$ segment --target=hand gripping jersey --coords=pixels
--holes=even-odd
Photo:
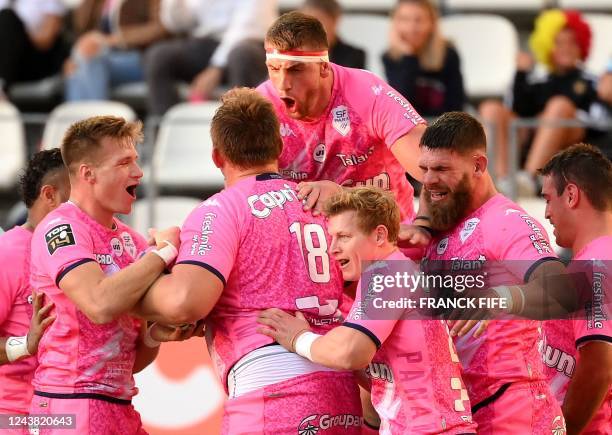
[[[585,305],[585,311],[572,320],[555,320],[544,322],[544,328],[546,339],[546,344],[543,357],[547,375],[552,389],[559,403],[563,404],[570,380],[579,361],[579,348],[589,342],[596,341],[606,342],[612,345],[612,324],[609,313],[612,275],[612,236],[604,236],[592,241],[573,257],[574,262],[569,265],[569,270],[583,270],[589,274],[592,291],[592,297]],[[612,387],[601,407],[582,434],[606,434],[612,432]]]
[[[557,259],[550,247],[546,233],[538,222],[517,205],[502,195],[497,194],[457,224],[453,229],[434,238],[427,249],[426,261],[445,260],[452,263],[454,269],[484,267],[489,262],[504,263],[520,283],[528,281],[531,273],[540,262]],[[485,424],[489,424],[492,417],[479,409],[500,395],[512,384],[545,381],[539,348],[541,344],[541,322],[509,318],[492,320],[484,334],[477,339],[473,337],[474,329],[462,337],[456,338],[455,344],[464,369],[463,377],[469,392],[474,418],[478,423],[480,432]],[[525,433],[545,429],[532,427],[530,417],[529,426],[516,429]],[[500,421],[500,428],[510,423]],[[483,418],[487,419],[483,425]]]
[[[219,300],[207,318],[207,338],[210,352],[222,382],[227,389],[227,372],[244,355],[273,342],[272,338],[256,333],[256,318],[260,310],[274,307],[293,312],[300,310],[309,320],[314,331],[323,333],[340,322],[338,308],[342,295],[342,280],[337,266],[331,262],[327,250],[330,240],[324,225],[324,219],[305,212],[295,190],[295,183],[284,180],[277,174],[262,174],[241,181],[206,200],[188,216],[181,231],[181,246],[176,264],[194,264],[205,268],[216,275],[223,283],[225,287]]]
[[[33,234],[21,226],[17,226],[0,236],[0,337],[23,336],[28,333],[32,311],[32,304],[31,289],[29,280],[30,272],[30,242]],[[29,408],[33,390],[31,382],[36,366],[36,357],[32,356],[15,362],[0,365],[0,413],[27,413]]]
[[[421,319],[410,314],[408,309],[399,316],[371,316],[363,306],[373,303],[367,299],[373,296],[360,282],[355,302],[344,326],[355,328],[369,336],[377,346],[378,350],[365,372],[372,381],[372,402],[381,419],[380,434],[436,434],[440,433],[457,434],[476,433],[476,426],[472,421],[469,398],[461,377],[461,367],[445,321]],[[397,250],[385,260],[411,262],[413,271],[418,267]]]
[[[293,119],[287,115],[284,104],[269,80],[257,89],[273,103],[281,126],[281,134],[284,146],[279,162],[282,176],[295,182],[329,180],[345,186],[373,186],[393,191],[400,206],[402,220],[412,220],[414,213],[412,200],[414,191],[406,178],[404,169],[390,151],[391,146],[414,127],[424,121],[407,100],[377,76],[367,71],[342,67],[331,63],[334,79],[332,94],[329,105],[322,116],[315,122],[305,122]]]
[[[137,393],[132,374],[137,340],[140,329],[140,320],[126,314],[109,323],[98,325],[91,322],[59,288],[59,283],[65,275],[78,266],[91,261],[97,262],[106,275],[111,275],[133,263],[146,247],[146,241],[132,229],[115,219],[113,230],[102,226],[72,203],[67,202],[52,212],[38,225],[32,240],[32,287],[43,292],[55,305],[56,320],[48,329],[40,342],[38,354],[39,365],[34,378],[35,393],[51,394],[55,397],[94,397],[119,399],[128,401]]]

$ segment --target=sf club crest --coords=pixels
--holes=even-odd
[[[337,131],[343,136],[347,136],[351,129],[351,126],[349,114],[347,107],[343,105],[335,107],[332,111],[332,124],[333,128]]]

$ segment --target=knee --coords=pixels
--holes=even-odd
[[[502,102],[497,100],[486,100],[481,103],[478,110],[480,115],[484,120],[493,121],[498,121],[506,113],[508,109],[504,106]]]
[[[159,75],[170,68],[172,63],[172,57],[174,54],[173,46],[163,43],[159,43],[153,45],[147,49],[144,55],[143,62],[146,75],[149,77]]]
[[[572,101],[567,97],[558,95],[553,97],[548,100],[543,111],[542,115],[548,117],[573,117],[576,111],[576,107]]]
[[[265,79],[266,74],[265,57],[265,52],[262,41],[252,40],[246,40],[237,44],[230,52],[228,56],[227,66],[230,76],[239,77],[238,81],[244,81],[243,85],[250,86],[258,85],[261,80]]]

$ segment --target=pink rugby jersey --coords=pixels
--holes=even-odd
[[[91,261],[97,262],[106,275],[111,275],[130,265],[146,247],[146,241],[135,231],[115,218],[113,229],[107,228],[97,222],[71,202],[66,202],[49,214],[37,227],[32,242],[32,287],[45,293],[48,298],[55,303],[56,320],[48,329],[40,342],[38,354],[39,364],[34,377],[35,394],[53,397],[93,397],[129,400],[137,393],[132,374],[141,322],[132,316],[125,314],[113,321],[102,325],[93,324],[63,292],[58,286],[64,276],[78,266]]]
[[[415,310],[385,315],[374,319],[366,313],[372,307],[371,294],[366,297],[360,281],[356,300],[343,326],[354,328],[366,334],[379,348],[365,372],[372,381],[371,391],[373,404],[381,419],[380,433],[395,434],[407,433],[420,434],[436,434],[440,433],[457,434],[476,433],[476,426],[472,421],[469,398],[461,377],[461,367],[445,321],[419,319]],[[416,273],[419,267],[397,250],[385,260],[410,261]]]
[[[327,249],[330,242],[322,217],[313,217],[310,212],[304,212],[295,190],[295,183],[285,180],[278,174],[263,174],[243,180],[206,200],[187,217],[181,232],[181,247],[176,264],[194,264],[205,268],[217,276],[225,286],[221,297],[207,318],[207,339],[210,353],[223,383],[227,389],[226,374],[238,360],[251,351],[271,343],[272,339],[256,332],[258,311],[274,307],[291,312],[299,310],[306,316],[316,332],[323,333],[340,322],[338,308],[342,295],[342,281],[337,265],[331,264]]]
[[[28,333],[32,311],[31,289],[29,280],[30,272],[30,242],[33,234],[21,226],[17,226],[9,231],[0,235],[0,337],[23,336]],[[31,382],[36,366],[36,357],[34,356],[0,366],[0,413],[28,413],[33,390]]]
[[[367,71],[342,67],[331,63],[334,81],[330,103],[324,113],[317,121],[307,122],[296,120],[288,116],[283,102],[269,80],[258,87],[258,91],[272,101],[280,123],[284,147],[279,160],[282,175],[297,182],[308,181],[330,180],[345,186],[373,186],[394,191],[400,207],[403,220],[410,220],[414,217],[413,202],[413,189],[405,176],[405,170],[390,151],[392,145],[417,125],[425,122],[406,99],[377,76]]]
[[[540,224],[519,206],[501,194],[497,194],[472,213],[464,218],[455,228],[434,238],[427,249],[426,261],[435,260],[453,261],[453,270],[461,269],[465,263],[466,270],[474,270],[476,261],[484,270],[486,262],[506,262],[510,276],[517,278],[514,283],[528,282],[530,274],[541,261],[556,260],[556,255],[550,247],[547,234]],[[473,407],[495,393],[505,384],[513,382],[545,380],[539,347],[541,343],[541,322],[509,318],[490,321],[485,333],[476,339],[472,335],[475,328],[467,334],[454,340],[464,371],[463,377],[469,392]],[[491,279],[490,285],[501,284]],[[507,280],[500,281],[507,284]]]
[[[592,241],[573,257],[578,263],[570,264],[569,268],[588,269],[589,277],[593,292],[593,299],[589,301],[579,319],[548,321],[544,323],[544,329],[546,336],[546,344],[544,354],[544,362],[548,379],[554,394],[558,401],[562,405],[572,376],[579,361],[579,348],[587,343],[594,341],[600,341],[612,344],[612,322],[608,310],[610,303],[612,273],[610,269],[612,262],[612,236],[604,236]],[[612,387],[601,407],[582,434],[604,434],[612,432]],[[607,299],[603,299],[605,294]]]

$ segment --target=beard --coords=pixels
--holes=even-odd
[[[428,206],[431,216],[432,229],[443,232],[447,231],[455,227],[466,214],[471,202],[471,190],[467,174],[464,175],[454,190],[448,192],[447,198],[441,201],[432,201],[431,196],[426,188],[425,200]]]

